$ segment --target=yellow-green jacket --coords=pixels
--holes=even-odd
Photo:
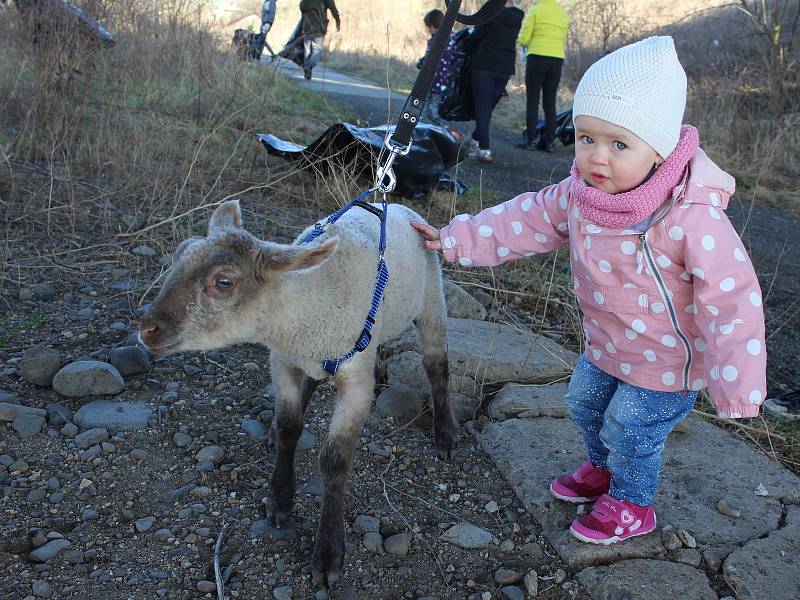
[[[570,18],[556,0],[539,0],[530,8],[523,21],[517,41],[520,46],[527,46],[527,54],[561,58],[565,57],[565,46]]]

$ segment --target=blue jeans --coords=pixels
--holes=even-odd
[[[610,495],[616,499],[629,501],[642,506],[650,506],[657,487],[664,444],[670,432],[691,410],[697,397],[697,391],[665,392],[649,390],[626,383],[606,373],[591,363],[585,356],[581,356],[572,375],[565,400],[573,420],[581,430],[587,448],[589,460],[596,466],[607,468],[612,474]]]

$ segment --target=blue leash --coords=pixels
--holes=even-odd
[[[368,204],[363,200],[373,193],[376,189],[368,189],[331,215],[323,223],[317,222],[308,236],[302,240],[300,244],[306,244],[316,239],[352,207],[358,206],[378,216],[380,220],[380,230],[379,253],[376,278],[371,305],[362,330],[355,343],[354,347],[345,354],[337,358],[323,360],[323,369],[331,375],[335,375],[341,364],[352,358],[357,352],[361,352],[367,348],[371,341],[371,333],[389,278],[389,274],[384,257],[386,246],[386,223],[388,208],[385,193],[382,202],[382,210]]]

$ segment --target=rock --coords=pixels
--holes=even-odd
[[[674,559],[676,562],[689,565],[695,567],[699,567],[702,562],[702,555],[695,549],[687,548],[683,548],[676,551]]]
[[[680,599],[705,600],[716,600],[717,596],[711,588],[708,580],[703,573],[689,566],[667,561],[634,559],[619,562],[607,567],[587,567],[575,575],[578,582],[586,588],[591,598],[617,598],[629,600],[673,600]]]
[[[741,509],[734,505],[726,499],[721,499],[717,504],[717,510],[721,513],[725,515],[730,517],[737,518],[741,517]]]
[[[16,394],[0,390],[0,404],[4,403],[13,404],[20,404]]]
[[[370,532],[379,532],[380,520],[376,517],[365,515],[358,515],[354,521],[353,526],[353,530],[357,533],[362,534]]]
[[[54,377],[59,370],[61,362],[61,354],[56,350],[42,345],[38,345],[25,351],[21,361],[21,375],[24,380],[32,384],[39,386],[51,386]]]
[[[420,353],[413,351],[408,351],[392,356],[386,360],[386,365],[387,383],[392,387],[405,386],[412,389],[422,397],[430,397],[430,384],[427,378],[423,364],[423,357]]]
[[[724,558],[718,550],[713,548],[708,548],[702,552],[703,559],[708,566],[710,570],[714,572],[718,572],[722,565],[723,558]]]
[[[207,446],[198,451],[194,456],[198,463],[206,460],[211,460],[213,463],[218,465],[224,462],[225,456],[224,450],[220,446],[213,445]]]
[[[110,362],[122,376],[126,376],[148,372],[150,369],[150,359],[146,350],[140,346],[125,346],[113,349],[111,353]]]
[[[500,568],[494,574],[494,581],[499,585],[510,585],[519,582],[522,578],[521,574],[513,570],[505,568]]]
[[[538,575],[535,570],[531,569],[524,577],[524,581],[525,589],[530,598],[535,598],[538,593]]]
[[[196,587],[197,591],[204,594],[208,593],[212,593],[216,592],[216,586],[215,582],[205,580],[197,581]]]
[[[451,394],[451,401],[455,418],[458,423],[463,423],[474,419],[475,414],[481,403],[479,399],[462,394],[457,393],[455,394]]]
[[[163,542],[166,542],[170,540],[175,538],[175,536],[171,530],[166,528],[162,528],[157,530],[153,533],[153,538]]]
[[[28,439],[40,433],[46,424],[45,419],[41,416],[25,414],[21,414],[12,421],[12,427],[17,433],[21,439]]]
[[[264,440],[268,438],[268,430],[261,421],[252,419],[242,419],[241,424],[242,429],[251,439],[258,440]]]
[[[73,418],[73,413],[72,409],[60,403],[49,403],[46,407],[48,424],[52,427],[60,427],[71,421]]]
[[[676,534],[683,544],[688,548],[696,548],[697,544],[695,538],[688,532],[683,529],[678,529]]]
[[[681,436],[680,443],[665,444],[659,487],[654,499],[660,523],[677,523],[695,536],[697,546],[716,548],[724,555],[741,546],[743,540],[754,540],[765,536],[780,527],[783,506],[779,498],[791,499],[800,487],[800,479],[776,462],[729,433],[703,420],[691,416],[683,421],[689,430]],[[480,433],[472,432],[519,498],[524,499],[526,509],[542,526],[544,534],[570,569],[577,572],[588,566],[637,559],[663,560],[668,556],[661,536],[653,535],[637,537],[622,544],[599,547],[577,542],[567,531],[576,511],[553,500],[548,488],[555,475],[571,472],[585,460],[585,446],[577,428],[570,419],[538,418],[534,419],[512,419],[487,424]],[[741,507],[742,517],[734,520],[720,513],[715,505],[723,497]],[[759,497],[752,494],[759,481],[769,488],[771,496]],[[732,456],[748,464],[748,469],[729,469]],[[703,456],[703,461],[698,465],[697,456]]]
[[[57,372],[52,382],[53,388],[58,394],[68,397],[80,397],[96,395],[114,395],[124,390],[124,380],[117,370],[110,364],[98,361],[86,361],[75,362],[67,365]]]
[[[31,590],[33,595],[38,598],[50,598],[52,594],[52,591],[49,584],[43,580],[34,580],[31,585]]]
[[[496,513],[500,510],[499,506],[497,502],[493,500],[491,500],[484,506],[485,510],[490,514]]]
[[[78,434],[79,430],[78,426],[73,423],[66,423],[62,429],[62,434],[67,437],[74,438]]]
[[[503,586],[500,591],[503,595],[510,600],[524,600],[524,595],[522,591],[519,587],[513,586]]]
[[[66,561],[72,564],[80,564],[84,562],[85,557],[84,552],[78,549],[68,550],[63,553],[63,556]]]
[[[65,539],[55,539],[35,549],[30,555],[30,559],[35,562],[43,563],[50,560],[67,547],[71,546],[71,542]]]
[[[137,532],[142,533],[147,531],[156,523],[156,518],[152,516],[137,519],[134,524]]]
[[[74,422],[82,428],[106,428],[113,431],[130,431],[146,429],[149,420],[154,414],[151,408],[143,401],[96,400],[83,405],[74,416]]]
[[[286,520],[281,528],[271,527],[267,520],[258,520],[253,522],[250,527],[249,536],[251,537],[267,539],[277,541],[295,541],[298,537],[296,522],[291,518]]]
[[[273,596],[275,600],[291,600],[293,596],[293,590],[292,586],[282,586],[280,587],[276,587],[273,591]]]
[[[504,386],[492,401],[489,407],[489,414],[495,420],[519,417],[524,414],[524,418],[532,418],[542,416],[564,418],[569,416],[568,410],[563,400],[568,388],[566,383],[558,383],[550,385],[528,385],[509,383]]]
[[[377,456],[385,457],[389,457],[392,453],[390,448],[374,441],[368,444],[367,448],[370,453]]]
[[[313,448],[317,445],[317,441],[315,437],[311,432],[304,428],[302,433],[300,437],[296,448],[296,452],[304,452]]]
[[[408,422],[419,414],[423,409],[425,404],[421,395],[414,389],[405,385],[394,385],[386,388],[381,392],[376,401],[376,407],[381,415],[394,418],[400,425]]]
[[[404,532],[392,536],[384,540],[384,549],[388,554],[401,555],[406,555],[409,551],[412,539],[412,534],[408,532]]]
[[[494,537],[491,532],[487,531],[469,523],[465,522],[456,525],[448,529],[442,536],[444,540],[457,546],[464,548],[483,548],[488,547]]]
[[[486,318],[486,310],[482,304],[461,287],[445,279],[443,281],[445,298],[448,316],[458,318],[482,320]]]
[[[754,495],[764,497],[769,496],[769,492],[763,484],[764,483],[759,483],[757,487],[754,490]]]
[[[366,550],[373,553],[381,554],[385,553],[384,540],[380,533],[376,531],[372,531],[364,534],[362,541]]]
[[[187,434],[180,432],[176,432],[173,437],[173,441],[178,448],[182,448],[187,446],[191,444],[193,440],[192,437]]]
[[[45,417],[48,413],[44,410],[6,402],[0,402],[0,421],[13,422],[19,415],[28,415]]]
[[[147,245],[141,245],[132,249],[131,252],[136,255],[146,257],[154,257],[158,254],[156,250],[151,247]]]
[[[776,529],[763,538],[750,540],[730,553],[724,561],[722,568],[724,579],[736,593],[736,598],[740,600],[759,600],[763,599],[778,600],[795,600],[800,597],[800,571],[797,567],[797,558],[800,554],[800,506],[793,504],[785,507],[785,518],[782,527]],[[746,510],[744,519],[750,518],[750,512]]]
[[[93,428],[78,434],[75,438],[76,445],[81,449],[86,449],[103,441],[109,438],[109,435],[107,430],[103,428]]]
[[[669,551],[674,551],[682,547],[682,542],[674,532],[672,526],[665,526],[662,530],[662,542],[665,548]]]

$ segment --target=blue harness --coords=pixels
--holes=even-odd
[[[317,222],[307,237],[302,240],[300,244],[306,244],[316,239],[352,207],[358,206],[378,216],[380,220],[380,231],[379,252],[375,284],[371,304],[361,332],[357,339],[353,348],[345,354],[337,358],[323,360],[323,369],[331,375],[335,375],[341,364],[355,356],[356,352],[361,352],[367,348],[371,340],[371,333],[389,278],[389,274],[384,257],[386,246],[386,223],[388,207],[385,193],[383,196],[382,209],[377,208],[363,201],[376,190],[368,189],[344,206],[332,214],[323,223]]]

